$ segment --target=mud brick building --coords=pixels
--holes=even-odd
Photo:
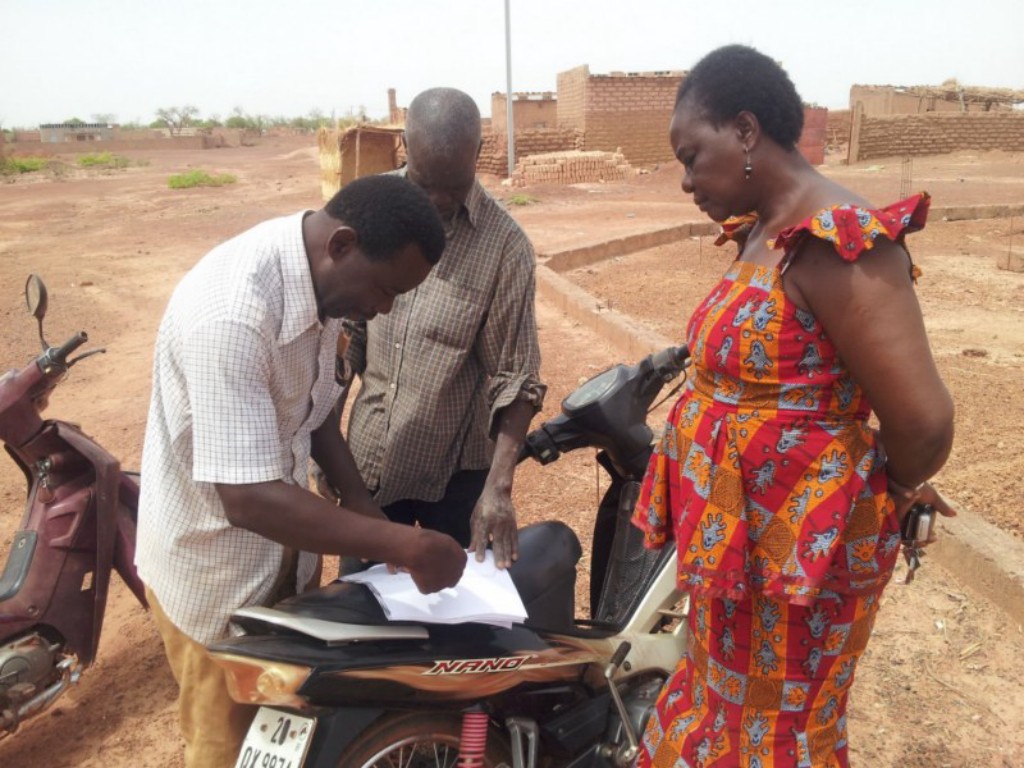
[[[837,139],[849,141],[847,159],[849,163],[886,157],[941,154],[964,150],[977,151],[997,150],[1024,151],[1024,113],[1016,107],[1024,103],[1024,92],[1010,89],[963,86],[951,81],[939,86],[895,86],[855,85],[851,87],[849,119],[841,123],[830,119],[829,137],[834,145]]]
[[[868,116],[907,114],[985,112],[1007,112],[1013,110],[1013,104],[1024,100],[1024,93],[1006,89],[984,88],[961,86],[954,82],[940,86],[854,85],[850,88],[850,110],[860,109]]]
[[[604,75],[593,75],[586,64],[557,74],[557,123],[559,128],[576,130],[584,136],[582,150],[614,152],[620,150],[631,165],[640,166],[674,161],[668,141],[667,132],[674,105],[675,95],[685,73],[681,71],[667,71],[630,73],[616,72]]]
[[[516,133],[525,130],[533,131],[557,128],[557,98],[553,92],[513,92],[513,122]],[[504,92],[494,92],[491,101],[491,130],[497,134],[507,135],[507,100]]]

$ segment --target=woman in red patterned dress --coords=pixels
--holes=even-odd
[[[953,405],[932,359],[913,285],[916,273],[903,242],[906,235],[923,227],[930,199],[923,193],[880,209],[817,173],[796,148],[803,121],[803,104],[785,72],[773,60],[746,46],[727,46],[709,54],[686,76],[679,90],[669,138],[684,171],[682,189],[715,222],[752,212],[752,225],[739,230],[739,256],[690,320],[687,336],[694,361],[694,375],[672,412],[649,467],[633,520],[654,549],[673,539],[678,550],[679,586],[691,593],[690,648],[663,690],[644,734],[639,766],[847,767],[846,702],[857,661],[867,644],[883,588],[892,574],[900,547],[899,522],[914,501],[928,502],[946,516],[954,512],[926,481],[944,465],[952,443]],[[877,432],[867,424],[872,411],[879,421]]]

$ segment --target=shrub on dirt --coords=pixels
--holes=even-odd
[[[129,158],[107,151],[105,152],[93,153],[80,156],[77,160],[78,165],[84,168],[118,169],[127,167],[132,164]]]
[[[3,160],[0,164],[0,175],[16,175],[43,170],[47,166],[49,159],[45,157],[30,157],[9,157]]]
[[[237,178],[230,174],[224,174],[212,175],[205,170],[197,169],[181,174],[172,175],[167,182],[171,189],[182,189],[203,186],[221,186],[236,183]]]
[[[511,196],[505,199],[505,204],[512,206],[526,206],[540,201],[528,194],[520,193]]]

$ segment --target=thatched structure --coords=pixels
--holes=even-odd
[[[328,200],[344,185],[356,178],[392,170],[399,167],[401,145],[400,138],[403,128],[394,126],[359,124],[340,131],[322,127],[317,131],[321,172],[321,187],[323,200]]]
[[[1019,104],[1024,104],[1024,91],[1007,88],[998,88],[961,85],[956,79],[950,79],[937,86],[922,85],[918,86],[897,86],[889,85],[855,86],[873,91],[891,91],[895,93],[920,99],[930,99],[958,103],[963,111],[990,111],[993,107],[1007,109]]]

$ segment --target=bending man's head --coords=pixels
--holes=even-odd
[[[358,179],[343,187],[322,210],[308,217],[304,224],[304,235],[318,307],[322,316],[367,320],[390,311],[396,296],[413,289],[427,277],[432,266],[438,262],[445,247],[445,233],[437,211],[423,190],[399,176],[377,175]]]
[[[466,94],[453,88],[433,88],[418,94],[409,105],[406,117],[405,140],[408,164],[407,177],[426,192],[444,220],[449,221],[465,202],[474,182],[476,163],[481,144],[481,124],[479,111],[474,101]]]

